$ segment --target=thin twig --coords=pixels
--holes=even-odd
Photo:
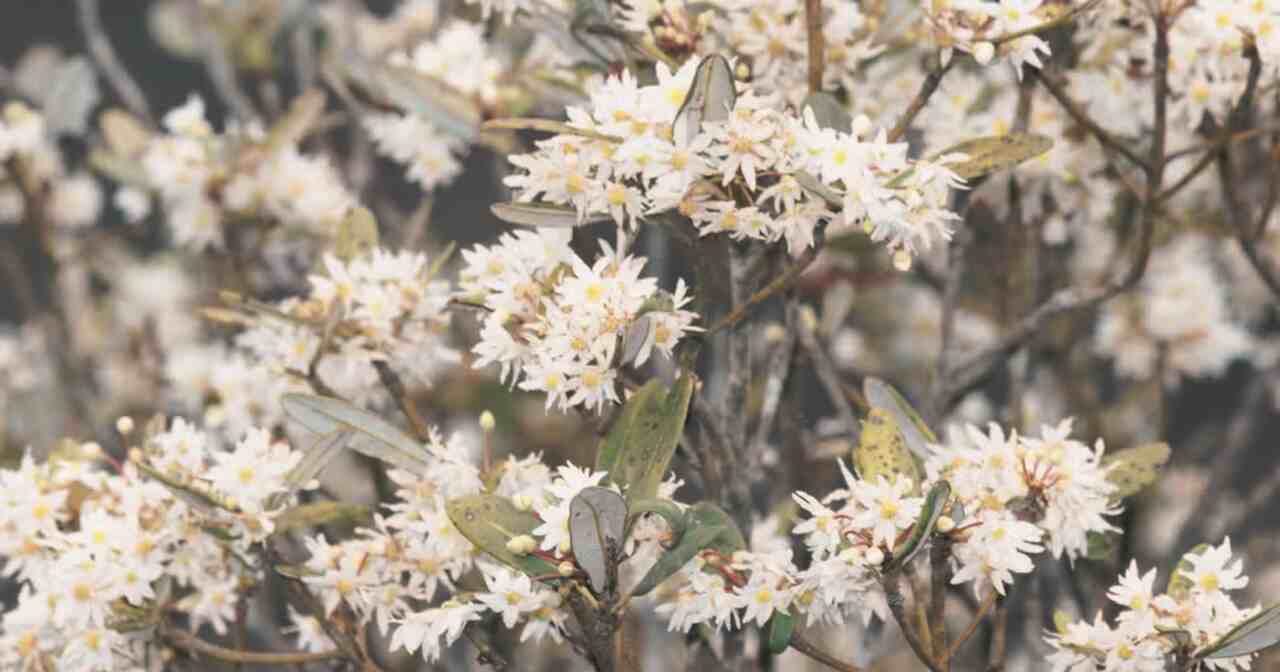
[[[931,636],[935,653],[940,654],[940,664],[944,671],[950,669],[950,657],[947,640],[946,613],[947,595],[952,575],[952,569],[950,561],[951,551],[951,539],[944,535],[935,535],[931,543],[929,557],[930,561],[931,601],[928,619],[932,629]]]
[[[862,672],[860,668],[839,659],[821,649],[808,640],[800,632],[794,632],[790,641],[791,648],[808,657],[824,665],[841,672]]]
[[[888,605],[905,639],[919,660],[925,664],[932,672],[942,672],[942,669],[933,658],[931,653],[926,649],[911,625],[905,610],[905,599],[901,591],[900,581],[901,573],[897,571],[891,571],[883,577],[882,584],[884,588]]]
[[[801,319],[795,328],[798,332],[798,340],[810,359],[815,373],[835,408],[836,415],[850,440],[855,440],[859,433],[857,420],[848,397],[845,393],[845,387],[839,379],[836,366],[820,343],[814,330]]]
[[[1131,149],[1098,124],[1079,104],[1072,100],[1063,88],[1047,76],[1037,70],[1030,70],[1030,76],[1038,80],[1072,118],[1092,134],[1100,143],[1126,158],[1145,172],[1150,173],[1151,169],[1147,162]]]
[[[926,77],[916,95],[897,123],[887,136],[888,143],[896,142],[904,137],[916,117],[924,108],[939,86],[943,78],[955,62],[954,58],[945,65],[940,65],[932,69]]]
[[[143,91],[118,58],[107,36],[101,21],[99,0],[77,0],[77,12],[80,28],[84,34],[88,50],[104,78],[119,97],[124,105],[134,114],[153,126],[155,122]]]
[[[208,76],[219,99],[242,121],[247,122],[258,118],[259,116],[249,96],[240,88],[234,66],[223,43],[222,37],[209,20],[203,30],[203,58]]]
[[[162,627],[160,636],[175,647],[227,662],[241,664],[245,663],[263,665],[289,665],[345,658],[345,654],[337,650],[318,652],[253,652],[227,648],[207,642],[179,629],[167,627]]]
[[[716,322],[704,332],[703,337],[708,337],[723,330],[732,328],[745,319],[761,304],[781,292],[788,289],[798,280],[800,276],[817,257],[825,241],[825,223],[820,225],[815,232],[814,243],[780,275],[763,288],[753,294],[744,302],[736,307],[733,311]]]
[[[971,621],[964,631],[946,651],[943,660],[943,664],[949,664],[963,646],[976,632],[979,626],[994,605],[998,596],[997,592],[992,589],[982,603]]]
[[[823,30],[822,5],[820,0],[805,0],[805,15],[807,34],[807,48],[808,86],[810,94],[822,91],[825,67],[825,40]]]
[[[378,360],[373,362],[381,382],[408,420],[416,438],[422,441],[428,440],[431,431],[421,416],[398,374],[384,360]]]

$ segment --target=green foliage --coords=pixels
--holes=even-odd
[[[625,500],[615,491],[600,487],[587,487],[570,501],[569,529],[573,554],[577,563],[586,573],[593,589],[598,594],[603,593],[609,586],[611,579],[616,576],[616,566],[626,533],[627,508]]]
[[[900,476],[911,479],[914,491],[918,492],[924,476],[920,464],[908,449],[897,423],[889,412],[878,408],[872,408],[862,426],[858,445],[854,448],[853,461],[860,478],[875,483],[881,475],[890,483]]]
[[[300,394],[287,394],[282,399],[282,405],[286,415],[312,432],[328,435],[346,428],[360,433],[349,441],[349,445],[353,450],[411,472],[419,474],[426,472],[430,465],[420,442],[381,418],[341,400],[316,395]]]
[[[1196,658],[1207,659],[1228,658],[1248,655],[1280,643],[1280,602],[1262,609],[1259,613],[1236,626],[1215,642],[1207,646]]]
[[[1047,136],[1031,133],[1015,133],[1003,135],[974,138],[949,147],[937,153],[935,158],[949,154],[960,153],[967,155],[967,160],[949,165],[950,169],[966,181],[1013,167],[1048,151],[1053,145],[1053,140]]]
[[[686,142],[692,139],[700,132],[703,122],[725,121],[736,102],[737,94],[732,67],[726,58],[716,53],[704,58],[698,67],[684,102],[673,121],[673,134],[677,143]]]
[[[1186,573],[1192,570],[1193,566],[1187,557],[1191,555],[1198,555],[1209,549],[1209,545],[1203,543],[1194,547],[1183,555],[1170,577],[1165,590],[1166,594],[1178,601],[1182,601],[1186,599],[1194,585]]]
[[[789,648],[795,625],[795,618],[788,612],[779,611],[774,613],[769,622],[768,635],[768,649],[775,654],[780,654]]]
[[[482,494],[456,498],[446,502],[446,511],[450,520],[463,536],[479,549],[502,563],[532,576],[543,576],[556,573],[556,565],[535,555],[515,553],[508,548],[508,542],[517,536],[530,535],[542,523],[533,512],[518,510],[509,499],[495,495]]]
[[[1154,482],[1158,476],[1159,469],[1167,463],[1170,456],[1170,447],[1165,443],[1149,443],[1126,449],[1104,456],[1102,464],[1110,467],[1106,478],[1117,487],[1111,498],[1116,501],[1136,494]]]
[[[926,496],[919,518],[913,527],[910,537],[896,548],[892,559],[885,571],[903,566],[911,561],[920,550],[924,547],[924,543],[934,531],[938,520],[942,515],[952,491],[950,484],[946,480],[935,483]]]
[[[628,503],[654,498],[665,475],[682,433],[694,387],[694,377],[686,372],[678,378],[669,390],[660,381],[651,380],[628,399],[611,430],[602,442],[597,455],[596,470],[609,472],[608,479],[623,489]]]
[[[357,524],[370,520],[369,508],[363,505],[327,500],[303,504],[284,511],[274,521],[276,534],[300,528],[336,524]]]
[[[727,558],[737,551],[747,547],[743,536],[727,513],[708,502],[701,502],[687,509],[684,518],[684,531],[677,539],[675,545],[666,551],[650,569],[633,590],[635,596],[645,595],[677,572],[687,563],[704,551],[713,551]]]

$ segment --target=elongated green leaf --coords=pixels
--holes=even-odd
[[[1106,479],[1116,486],[1116,491],[1112,493],[1112,499],[1116,501],[1136,494],[1154,482],[1158,476],[1159,470],[1168,462],[1170,455],[1170,447],[1165,443],[1151,443],[1130,448],[1106,455],[1102,460],[1102,465],[1110,468]]]
[[[610,216],[606,213],[590,213],[580,217],[576,210],[567,206],[545,203],[508,202],[491,205],[491,212],[500,219],[506,222],[519,225],[543,228],[571,228],[609,220]]]
[[[1047,152],[1053,145],[1052,139],[1043,135],[1031,133],[1017,133],[1004,135],[975,138],[947,148],[936,154],[934,158],[958,153],[967,155],[967,160],[949,165],[950,169],[963,179],[968,180],[1012,167]]]
[[[641,499],[630,502],[628,513],[632,525],[636,518],[643,514],[652,514],[660,516],[667,522],[673,539],[679,539],[685,530],[685,511],[672,501],[659,499]]]
[[[1184,554],[1170,576],[1165,593],[1177,601],[1185,600],[1189,595],[1194,585],[1187,573],[1195,569],[1188,556],[1201,554],[1209,548],[1208,544],[1203,543],[1194,547]]]
[[[334,255],[346,262],[369,253],[379,246],[379,234],[377,220],[371,211],[364,207],[357,207],[348,212],[340,223],[337,237],[334,243]]]
[[[912,529],[911,535],[895,549],[893,558],[886,570],[904,566],[911,561],[920,550],[925,546],[925,542],[933,532],[951,494],[951,487],[945,479],[934,484],[926,496],[925,501],[918,519]]]
[[[330,434],[343,429],[355,430],[358,434],[349,440],[349,445],[353,450],[414,473],[423,474],[430,466],[424,450],[418,441],[393,425],[379,417],[340,400],[315,395],[299,394],[286,394],[281,402],[286,415],[311,431],[321,434]]]
[[[139,461],[133,463],[141,472],[165,486],[178,498],[190,506],[199,513],[206,516],[216,515],[217,510],[229,511],[230,509],[222,502],[200,489],[184,483],[156,469],[145,462]]]
[[[677,145],[684,147],[700,133],[705,122],[723,121],[727,119],[736,101],[737,95],[732,68],[726,58],[716,53],[703,58],[697,70],[685,99],[673,122],[673,137]]]
[[[901,394],[889,384],[877,378],[869,377],[864,380],[863,391],[870,407],[883,409],[892,416],[905,441],[907,448],[919,458],[924,459],[929,455],[928,444],[937,443],[937,437],[927,425],[921,416]]]
[[[1200,659],[1210,659],[1229,658],[1248,655],[1273,646],[1280,642],[1280,602],[1262,609],[1259,613],[1236,626],[1196,656]]]
[[[862,426],[859,442],[854,451],[853,460],[861,479],[875,483],[881,475],[891,482],[900,477],[910,478],[913,484],[913,490],[918,493],[922,480],[922,471],[916,459],[909,450],[894,418],[887,410],[872,408]]]
[[[798,171],[794,175],[797,182],[807,191],[823,200],[829,206],[838,210],[843,207],[843,198],[839,192],[825,184],[815,176],[805,171]]]
[[[769,622],[769,631],[768,648],[774,655],[783,653],[790,645],[791,638],[794,632],[795,618],[788,612],[775,612]]]
[[[300,528],[345,523],[353,524],[367,521],[370,517],[370,512],[367,506],[330,500],[325,500],[300,505],[285,511],[274,519],[275,533],[281,533]]]
[[[633,590],[633,595],[640,596],[646,594],[675,574],[702,551],[713,550],[726,557],[746,547],[745,541],[730,517],[716,506],[707,502],[701,502],[688,509],[685,518],[685,530],[673,547],[661,555]]]
[[[652,380],[635,392],[627,401],[614,425],[601,444],[597,456],[596,470],[609,472],[609,480],[623,488],[628,503],[654,497],[665,475],[682,433],[694,387],[693,374],[683,373],[668,391],[659,380]]]
[[[447,84],[408,67],[374,62],[354,54],[346,54],[342,61],[349,81],[383,104],[392,106],[430,121],[446,133],[470,142],[478,135],[481,115],[475,102]]]
[[[543,576],[556,573],[556,565],[535,555],[514,553],[507,547],[509,540],[521,535],[529,535],[542,523],[533,512],[518,510],[509,499],[494,495],[472,495],[450,500],[446,503],[446,512],[453,525],[476,547],[504,564],[532,576]]]
[[[593,591],[598,594],[604,593],[609,586],[611,576],[616,576],[616,563],[622,548],[626,528],[627,506],[621,495],[611,489],[599,487],[587,487],[570,501],[569,529],[573,554],[577,563],[587,574]]]
[[[285,502],[289,497],[317,477],[341,452],[354,435],[354,431],[349,429],[341,429],[321,437],[304,453],[301,460],[285,477],[285,490],[272,496],[268,503],[267,509],[274,509]]]
[[[802,101],[801,110],[811,109],[820,128],[836,130],[845,133],[851,132],[852,124],[852,117],[845,106],[829,93],[823,92],[812,92]]]
[[[624,333],[621,346],[619,350],[619,364],[624,366],[634,363],[644,347],[647,343],[651,344],[654,334],[653,321],[650,316],[641,314],[627,328]]]

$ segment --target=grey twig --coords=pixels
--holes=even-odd
[[[154,126],[155,122],[142,89],[119,60],[107,36],[102,24],[98,0],[77,0],[77,12],[80,28],[84,34],[89,52],[105,79],[127,108],[134,114]]]

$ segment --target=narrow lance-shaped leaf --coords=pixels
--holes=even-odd
[[[543,576],[556,573],[556,565],[532,554],[518,554],[508,549],[508,543],[512,538],[522,535],[529,535],[542,523],[533,512],[518,510],[508,498],[482,494],[451,499],[446,504],[446,513],[458,531],[479,549],[501,562],[517,570],[533,576]]]
[[[907,448],[919,458],[924,459],[929,455],[928,444],[937,443],[937,438],[920,415],[895,388],[880,379],[869,377],[864,380],[863,391],[869,405],[886,411],[892,416],[905,441]]]
[[[678,146],[685,146],[699,134],[705,122],[726,120],[736,101],[737,95],[732,67],[722,55],[714,54],[704,58],[698,67],[684,101],[673,122],[673,138]]]
[[[1102,465],[1109,468],[1106,479],[1116,486],[1116,490],[1112,493],[1112,500],[1117,501],[1135,494],[1155,482],[1159,471],[1168,461],[1170,456],[1170,447],[1165,443],[1150,443],[1115,452],[1102,457]]]
[[[466,141],[473,140],[478,134],[481,116],[475,102],[450,86],[407,67],[373,62],[353,54],[346,54],[342,60],[347,79],[383,104],[388,104],[431,121],[444,132]]]
[[[339,429],[332,433],[322,436],[304,453],[302,458],[286,475],[284,480],[285,490],[272,496],[268,503],[268,509],[274,509],[285,502],[289,497],[317,477],[341,452],[354,435],[354,431],[350,429]]]
[[[665,475],[682,433],[694,387],[693,375],[686,372],[680,376],[669,391],[657,380],[650,381],[628,399],[613,427],[603,441],[598,452],[596,470],[608,472],[610,481],[623,488],[628,502],[654,498]]]
[[[634,363],[647,342],[651,344],[654,336],[653,320],[647,315],[640,315],[628,326],[624,333],[620,350],[620,365],[628,365]]]
[[[377,248],[379,244],[379,232],[376,218],[371,211],[364,207],[358,207],[349,211],[340,222],[337,237],[334,244],[334,254],[342,261],[349,262],[353,259],[368,253]]]
[[[1280,602],[1262,609],[1259,613],[1236,626],[1196,656],[1200,659],[1210,659],[1229,658],[1248,655],[1273,646],[1280,642]]]
[[[608,488],[587,487],[570,501],[569,529],[572,549],[576,563],[587,573],[593,592],[602,594],[609,586],[611,575],[616,576],[617,555],[621,550],[626,530],[627,508],[625,501],[618,493]]]
[[[882,475],[889,483],[900,477],[911,478],[914,492],[918,492],[922,479],[922,471],[916,459],[906,446],[902,435],[892,415],[883,409],[872,408],[862,426],[859,442],[854,450],[853,461],[861,479],[874,483]]]
[[[935,159],[951,154],[965,154],[968,158],[961,162],[950,164],[948,168],[967,181],[985,175],[1007,169],[1047,152],[1053,145],[1052,139],[1043,135],[1031,133],[1015,133],[1005,135],[981,137],[965,141],[942,150],[935,155]]]
[[[728,515],[717,507],[707,502],[701,502],[688,509],[685,518],[685,530],[672,548],[668,550],[658,559],[632,591],[635,596],[643,596],[678,572],[682,567],[703,551],[712,550],[727,557],[746,546],[741,533]]]
[[[339,400],[315,395],[299,394],[287,394],[281,399],[282,407],[288,416],[311,431],[322,434],[329,434],[342,429],[356,430],[360,433],[349,441],[353,450],[417,474],[425,473],[430,466],[424,450],[418,441],[390,423],[377,416]]]
[[[589,213],[582,217],[571,207],[556,204],[544,203],[509,202],[491,205],[491,212],[500,219],[506,222],[519,225],[543,228],[571,228],[609,220],[609,213]]]
[[[274,533],[278,534],[299,528],[344,523],[360,523],[368,520],[370,516],[369,508],[362,505],[329,500],[301,504],[285,511],[274,519]]]
[[[951,493],[951,487],[946,480],[935,483],[928,493],[918,519],[913,527],[910,537],[898,546],[888,568],[902,567],[911,561],[920,550],[925,546],[925,542],[936,528],[937,522],[942,515]]]
[[[769,633],[768,646],[770,651],[776,655],[784,652],[789,646],[794,631],[795,619],[789,612],[776,611],[770,619],[769,624]]]
[[[659,499],[641,499],[630,502],[628,509],[628,526],[632,525],[637,518],[644,514],[653,514],[662,517],[666,522],[671,532],[672,539],[679,539],[684,533],[686,524],[685,511],[672,501]]]

